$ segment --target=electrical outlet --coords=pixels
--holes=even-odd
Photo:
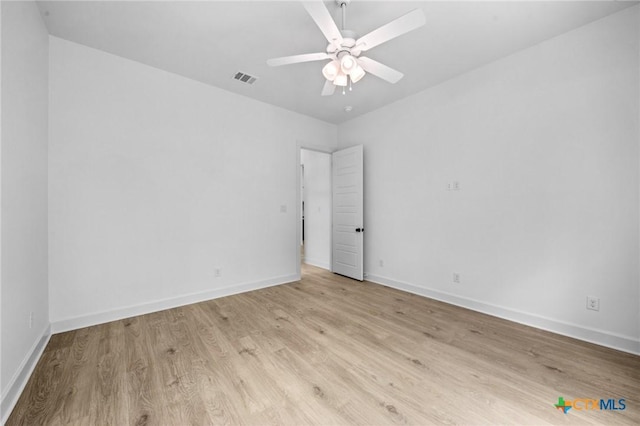
[[[215,268],[214,271],[214,276],[218,278],[219,277],[221,277],[221,268]]]
[[[33,328],[34,320],[34,313],[32,312],[30,312],[29,317],[29,328],[31,329]]]
[[[282,213],[286,213],[287,211],[287,205],[281,205],[280,208],[280,212]]]
[[[589,310],[599,311],[600,302],[599,298],[590,296],[587,296],[587,303],[586,308]]]
[[[452,275],[452,279],[453,283],[459,284],[461,282],[460,279],[460,274],[458,273],[453,273]]]
[[[384,262],[381,258],[379,261],[379,265],[380,267],[384,267]]]
[[[452,190],[457,191],[461,190],[460,189],[460,183],[458,181],[454,181],[452,184]]]

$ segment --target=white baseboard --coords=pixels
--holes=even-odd
[[[51,328],[48,323],[40,337],[34,344],[23,360],[16,372],[2,393],[2,399],[0,403],[1,423],[5,424],[27,383],[34,369],[50,339],[51,335]]]
[[[315,259],[310,259],[305,257],[304,262],[305,263],[314,266],[324,269],[329,270],[331,269],[330,264],[327,262],[319,261]]]
[[[607,347],[633,354],[640,355],[640,339],[595,329],[533,314],[484,302],[414,285],[378,275],[368,274],[366,279],[372,282],[433,299],[518,323]]]
[[[189,294],[167,299],[157,300],[152,302],[120,308],[104,312],[100,312],[82,316],[53,321],[51,325],[53,333],[59,333],[127,318],[209,300],[241,293],[260,289],[296,281],[298,281],[296,274],[281,276],[259,281],[238,284],[223,288],[196,293]]]

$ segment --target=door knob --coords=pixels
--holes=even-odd
[[[364,232],[364,228],[356,228],[356,229],[355,231],[359,233],[360,232]]]

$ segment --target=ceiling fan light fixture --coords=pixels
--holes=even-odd
[[[325,65],[322,70],[322,72],[325,78],[330,81],[333,81],[340,72],[340,62],[337,60],[333,60]]]
[[[322,74],[326,79],[322,92],[322,96],[328,96],[334,93],[336,85],[341,87],[344,95],[347,84],[351,88],[352,84],[358,82],[367,74],[371,74],[392,84],[397,82],[403,77],[402,73],[372,59],[360,56],[361,53],[425,25],[426,19],[422,10],[418,8],[360,37],[354,32],[346,29],[346,6],[353,0],[333,0],[340,6],[343,16],[342,29],[339,29],[329,11],[323,1],[305,1],[301,3],[320,30],[329,44],[324,52],[302,54],[278,58],[268,59],[267,64],[274,67],[284,65],[315,61],[331,60],[322,67]]]
[[[340,60],[340,66],[343,73],[348,75],[349,74],[357,67],[357,63],[355,58],[349,54],[345,54]]]
[[[334,85],[343,87],[347,86],[348,81],[347,74],[340,72],[339,72],[333,81]]]
[[[351,80],[353,83],[357,83],[359,81],[364,77],[366,73],[363,68],[359,65],[356,65],[356,66],[350,75]]]

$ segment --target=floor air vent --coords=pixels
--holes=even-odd
[[[243,83],[252,84],[257,80],[257,77],[252,76],[241,72],[237,72],[234,76],[234,79],[243,82]]]

